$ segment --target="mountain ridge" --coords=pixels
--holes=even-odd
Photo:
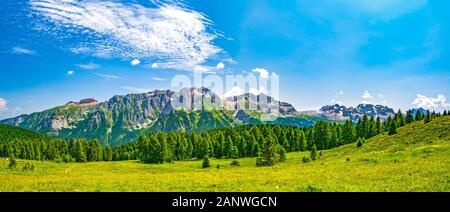
[[[51,137],[65,139],[98,139],[102,145],[109,145],[114,146],[134,141],[140,134],[155,131],[203,131],[217,128],[250,124],[277,124],[300,127],[313,125],[317,120],[338,121],[345,119],[345,117],[338,117],[331,111],[323,111],[314,115],[307,115],[297,111],[293,105],[287,102],[279,101],[265,94],[256,95],[248,93],[223,99],[209,89],[203,88],[184,88],[177,92],[170,90],[154,90],[149,92],[137,94],[116,95],[104,102],[98,102],[94,99],[85,99],[86,101],[75,102],[43,111],[30,114],[26,114],[0,121],[0,123],[18,127],[44,134]],[[278,116],[273,116],[274,109],[279,111]]]

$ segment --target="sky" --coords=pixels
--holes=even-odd
[[[212,1],[200,0],[185,1],[169,0],[18,0],[2,2],[0,10],[0,119],[40,111],[84,98],[95,98],[103,102],[115,95],[144,92],[155,89],[169,89],[174,76],[182,74],[190,76],[197,72],[220,75],[253,73],[262,75],[273,73],[279,76],[280,99],[291,103],[299,110],[316,110],[325,105],[338,104],[353,106],[363,103],[380,104],[403,110],[418,107],[441,111],[450,107],[450,67],[450,26],[449,1],[414,0],[285,0],[216,0]]]

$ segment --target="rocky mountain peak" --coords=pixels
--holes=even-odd
[[[96,99],[92,98],[85,98],[87,99],[83,99],[78,102],[73,101],[69,101],[69,102],[64,105],[66,106],[84,106],[95,105],[99,103]]]

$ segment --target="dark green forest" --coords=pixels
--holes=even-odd
[[[83,139],[71,140],[52,139],[43,135],[19,128],[0,124],[0,157],[5,157],[32,160],[40,160],[62,162],[120,161],[121,160],[140,160],[145,163],[161,163],[174,161],[195,160],[202,160],[207,157],[235,159],[245,157],[257,157],[257,164],[262,166],[271,165],[284,159],[287,152],[306,151],[314,152],[309,159],[315,159],[316,151],[330,149],[351,143],[357,143],[357,146],[362,146],[365,140],[381,133],[396,134],[396,129],[414,121],[423,121],[427,124],[433,118],[440,116],[442,114],[428,111],[424,116],[420,113],[414,114],[410,109],[405,115],[400,111],[393,117],[389,117],[384,122],[379,118],[364,116],[356,123],[352,123],[349,119],[342,124],[330,123],[323,121],[317,121],[314,126],[302,128],[278,125],[247,125],[217,129],[206,132],[194,132],[190,133],[182,132],[152,133],[140,136],[138,141],[116,147],[102,146],[98,140],[87,141]],[[445,111],[443,115],[449,114]]]

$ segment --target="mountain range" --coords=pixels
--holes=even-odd
[[[262,93],[258,95],[247,93],[222,99],[212,91],[206,88],[186,88],[176,92],[169,90],[156,90],[146,93],[115,96],[103,103],[91,98],[82,100],[78,102],[71,101],[66,104],[40,112],[24,115],[0,121],[0,124],[15,126],[41,133],[55,138],[72,139],[82,138],[87,139],[97,139],[104,145],[114,146],[131,142],[137,139],[140,134],[161,131],[202,131],[231,126],[246,124],[277,124],[302,127],[311,126],[318,120],[335,121],[341,121],[351,117],[355,120],[364,115],[385,117],[395,114],[394,110],[385,106],[365,104],[359,105],[355,108],[336,105],[324,106],[317,112],[299,112],[289,103],[279,101]],[[273,117],[273,109],[279,110],[278,116]]]

